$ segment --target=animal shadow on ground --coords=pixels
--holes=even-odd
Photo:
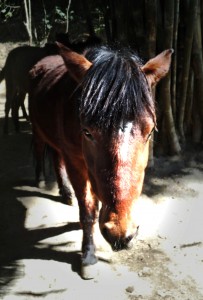
[[[6,289],[12,287],[13,281],[21,276],[21,269],[19,263],[19,259],[31,259],[54,260],[60,262],[64,262],[71,265],[72,271],[80,274],[80,251],[67,252],[59,250],[57,251],[50,245],[41,248],[37,247],[40,241],[55,236],[72,231],[81,229],[78,222],[62,223],[64,224],[54,227],[39,227],[31,229],[27,229],[25,225],[27,209],[19,200],[25,197],[35,197],[43,202],[45,198],[56,201],[59,197],[50,195],[40,191],[32,190],[34,183],[34,172],[31,149],[31,143],[32,137],[30,133],[30,126],[27,122],[23,123],[22,132],[18,134],[11,133],[9,136],[0,136],[0,297],[6,293]],[[31,190],[16,189],[15,186],[22,187],[25,183],[31,187]],[[2,128],[2,119],[0,119],[0,128]],[[67,240],[64,246],[70,246]],[[74,244],[74,241],[69,242]]]
[[[185,176],[191,174],[190,166],[194,166],[202,172],[203,152],[203,148],[200,147],[194,150],[186,149],[180,156],[174,157],[164,157],[154,158],[154,166],[151,168],[147,168],[146,171],[143,188],[143,193],[149,197],[153,197],[160,194],[166,190],[167,186],[166,180],[162,181],[161,179],[174,179],[178,176]]]
[[[42,240],[52,237],[75,230],[79,230],[80,226],[78,222],[72,222],[61,226],[44,228],[38,228],[30,230],[25,228],[26,208],[16,199],[19,197],[23,197],[28,194],[21,191],[9,193],[3,193],[0,204],[0,278],[0,291],[2,287],[12,285],[12,281],[20,276],[20,267],[18,271],[18,260],[23,259],[30,259],[53,260],[60,262],[64,262],[71,265],[72,271],[80,274],[80,253],[77,251],[67,252],[59,250],[58,251],[54,250],[52,246],[46,244],[46,248],[38,248],[39,242]],[[74,242],[70,241],[63,245],[54,245],[57,246],[68,246]]]

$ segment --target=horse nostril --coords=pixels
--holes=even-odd
[[[125,245],[125,249],[132,249],[134,242],[133,244],[133,240],[135,236],[135,234],[133,234],[131,235],[126,238]]]
[[[131,249],[132,249],[133,245],[133,241],[132,240],[134,236],[135,235],[131,235],[126,238],[118,239],[110,246],[112,246],[112,250],[114,251],[118,251],[126,249],[126,250]]]
[[[139,226],[137,226],[136,231],[132,234],[130,234],[130,235],[126,237],[126,241],[129,242],[136,237],[137,237],[137,236],[139,232]]]
[[[131,234],[126,237],[120,237],[116,235],[113,235],[110,229],[110,228],[105,224],[101,231],[103,236],[106,240],[111,246],[113,251],[119,251],[125,249],[130,249],[132,248],[134,243],[133,244],[133,239],[137,236],[139,227],[137,227],[137,229],[135,233]]]
[[[120,251],[118,250],[128,249],[126,250],[132,249],[132,248],[134,244],[134,239],[138,234],[139,226],[138,226],[135,233],[131,234],[125,238],[124,239],[120,239],[116,242],[112,248],[115,251]]]

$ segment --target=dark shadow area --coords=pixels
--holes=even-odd
[[[81,229],[79,223],[68,223],[62,226],[46,228],[40,228],[29,230],[25,228],[26,210],[22,203],[18,201],[18,198],[33,196],[34,197],[44,197],[55,201],[59,201],[60,197],[51,195],[45,191],[38,188],[39,192],[17,189],[15,187],[22,187],[26,184],[29,187],[35,187],[34,178],[34,170],[31,146],[32,137],[30,130],[30,124],[27,122],[21,122],[21,132],[17,134],[11,130],[10,134],[6,136],[0,135],[0,298],[7,294],[7,290],[11,289],[16,279],[23,276],[22,264],[18,261],[22,259],[31,259],[54,260],[70,264],[73,272],[80,274],[80,253],[76,251],[73,252],[57,251],[50,245],[46,244],[42,247],[38,247],[41,240],[59,235],[64,233]],[[71,241],[63,246],[68,246],[76,241]],[[2,129],[2,123],[3,119],[0,119],[0,129]],[[61,245],[55,245],[56,248]]]
[[[12,43],[21,41],[24,42],[28,42],[28,37],[25,28],[24,24],[21,22],[14,22],[10,21],[8,26],[8,22],[1,23],[0,29],[1,43],[10,42],[12,41]]]
[[[50,294],[55,294],[62,293],[66,290],[64,289],[60,289],[62,290],[52,290],[49,292],[38,293],[30,292],[20,292],[16,293],[16,295],[26,297],[24,296],[31,297],[45,297],[49,295]]]
[[[23,180],[22,182],[18,181],[14,184],[19,187],[21,186],[25,187],[24,186],[35,188],[39,190],[37,191],[33,191],[23,190],[18,191],[18,197],[31,197],[29,196],[36,197],[45,198],[53,201],[58,203],[62,203],[65,204],[61,196],[59,195],[51,195],[49,190],[48,189],[46,193],[46,188],[44,189],[37,188],[35,183],[34,180],[27,181]]]
[[[143,193],[150,197],[156,196],[158,194],[163,193],[167,186],[167,184],[160,183],[160,185],[156,180],[157,179],[162,179],[173,178],[178,175],[187,175],[191,173],[189,171],[185,171],[185,167],[186,167],[183,161],[177,162],[170,162],[165,159],[159,161],[155,159],[155,164],[153,168],[148,168],[146,171],[143,188]]]
[[[148,197],[152,197],[165,191],[167,184],[160,183],[160,184],[156,182],[156,184],[153,182],[157,179],[166,179],[168,178],[173,179],[179,176],[184,176],[192,174],[190,168],[193,166],[201,172],[203,169],[202,165],[203,161],[203,150],[201,146],[198,146],[195,150],[190,149],[186,149],[183,155],[174,159],[173,157],[164,157],[154,158],[154,166],[151,168],[147,168],[146,170],[143,188],[143,193],[147,195]]]
[[[26,216],[26,209],[17,199],[18,197],[22,197],[22,191],[18,192],[11,191],[1,194],[0,209],[0,296],[7,292],[7,291],[12,285],[14,280],[22,276],[22,271],[18,261],[21,259],[32,259],[53,260],[66,263],[71,265],[72,270],[80,275],[80,253],[76,251],[72,252],[58,251],[52,249],[57,246],[70,246],[74,241],[68,242],[62,245],[53,245],[44,244],[42,248],[38,248],[40,240],[52,237],[68,232],[81,229],[80,224],[76,222],[69,223],[62,226],[43,228],[39,228],[31,230],[27,230],[24,225]]]
[[[20,267],[18,262],[17,261],[13,261],[9,263],[6,262],[1,264],[0,269],[0,298],[2,299],[3,296],[7,294],[8,291],[12,289],[12,286],[15,279],[19,278],[22,274],[22,270],[20,270]]]
[[[0,134],[4,136],[5,140],[8,136],[13,135],[19,135],[25,133],[30,133],[31,131],[31,126],[30,122],[26,120],[26,119],[21,116],[19,117],[19,121],[20,131],[17,133],[16,133],[14,125],[14,123],[11,117],[9,117],[8,122],[8,135],[4,134],[3,130],[4,122],[4,118],[0,118]]]

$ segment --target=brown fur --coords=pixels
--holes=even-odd
[[[62,191],[66,189],[65,177],[67,173],[78,201],[80,212],[80,220],[83,231],[82,252],[82,268],[96,263],[95,248],[93,237],[93,227],[98,215],[98,199],[103,204],[99,214],[99,223],[101,232],[114,251],[128,248],[131,241],[137,232],[138,225],[134,216],[135,205],[142,189],[145,169],[147,165],[150,135],[155,125],[155,119],[145,107],[137,120],[131,118],[131,114],[116,127],[109,127],[104,131],[96,123],[88,123],[84,115],[79,113],[79,105],[86,78],[88,83],[89,73],[94,72],[94,62],[88,61],[86,57],[75,53],[59,45],[61,56],[51,56],[45,58],[35,65],[31,72],[32,81],[30,93],[30,114],[36,148],[44,143],[48,144],[54,151],[54,158],[59,187]],[[150,74],[150,84],[153,84],[154,73],[158,72],[166,59],[169,67],[170,63],[170,57],[166,58],[164,54],[152,60],[147,64],[147,69]],[[151,97],[150,89],[144,76],[139,76],[143,78],[149,98]],[[108,86],[110,82],[102,77],[101,82]],[[109,60],[104,60],[105,68],[109,68]],[[143,72],[138,64],[136,72]],[[132,72],[132,79],[136,81],[135,72]],[[156,60],[156,70],[153,68]],[[134,64],[128,67],[134,69]],[[88,102],[88,96],[83,100]],[[117,57],[113,53],[113,60]],[[126,94],[122,100],[126,100]],[[143,99],[137,99],[138,103]],[[84,76],[83,81],[80,74]],[[125,101],[123,105],[125,110]]]

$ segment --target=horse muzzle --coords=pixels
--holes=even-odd
[[[112,250],[115,251],[127,250],[132,248],[134,244],[134,240],[138,234],[139,226],[138,226],[135,233],[129,235],[125,237],[118,237],[112,236],[105,226],[102,230],[102,234],[107,241],[111,246]]]

